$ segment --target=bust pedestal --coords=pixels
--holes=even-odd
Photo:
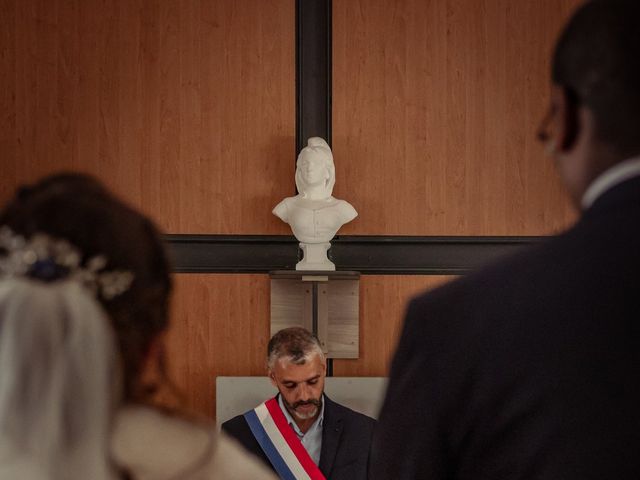
[[[303,259],[296,264],[296,271],[335,271],[335,264],[328,259],[327,252],[331,246],[330,242],[324,243],[312,244],[300,242],[299,246],[303,253]]]

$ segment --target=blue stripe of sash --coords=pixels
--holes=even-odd
[[[280,454],[275,447],[257,416],[256,412],[252,410],[245,413],[244,416],[254,436],[277,472],[282,480],[296,480],[296,478],[291,471]]]

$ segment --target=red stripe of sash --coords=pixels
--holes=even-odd
[[[297,435],[289,425],[285,416],[280,407],[276,398],[273,398],[265,402],[265,404],[277,427],[282,434],[287,443],[301,464],[312,480],[326,480],[324,476],[317,466],[313,461],[299,439]]]

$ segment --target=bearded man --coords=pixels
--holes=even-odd
[[[326,360],[318,339],[304,328],[293,327],[279,331],[269,341],[267,356],[268,376],[279,393],[259,406],[222,424],[222,429],[237,440],[249,451],[255,454],[278,473],[282,479],[299,479],[366,480],[370,446],[375,423],[373,419],[332,401],[324,393],[326,370]]]

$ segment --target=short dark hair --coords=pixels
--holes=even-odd
[[[591,0],[578,9],[561,34],[556,46],[552,66],[552,79],[555,84],[566,87],[575,100],[590,109],[594,116],[598,139],[621,155],[629,156],[639,153],[640,147],[640,0]]]
[[[319,340],[314,334],[301,327],[291,327],[279,331],[271,338],[268,344],[267,355],[267,363],[269,368],[272,368],[277,359],[285,357],[295,364],[304,364],[311,353],[318,353],[323,359],[324,355]]]

